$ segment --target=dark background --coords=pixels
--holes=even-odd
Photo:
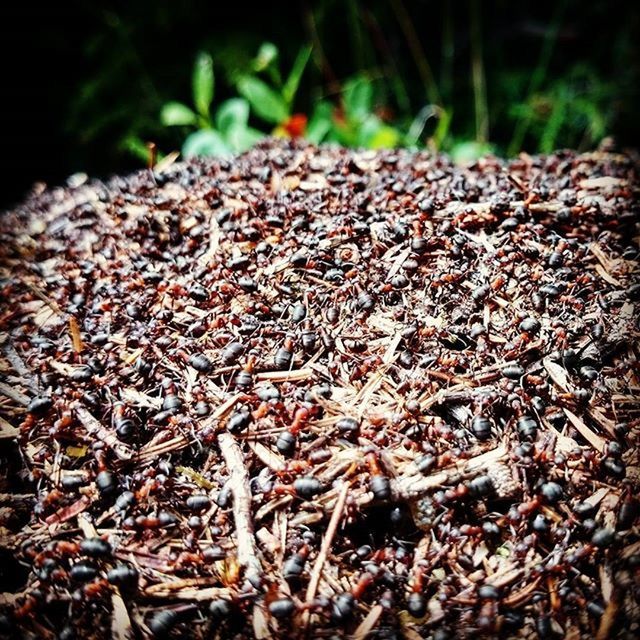
[[[254,55],[260,43],[267,40],[277,43],[284,63],[290,64],[301,45],[313,40],[315,30],[326,58],[326,65],[313,62],[304,78],[298,109],[309,110],[315,98],[339,90],[341,80],[359,70],[378,72],[390,86],[401,78],[408,102],[400,105],[392,91],[386,96],[389,107],[400,114],[418,110],[425,102],[425,90],[404,28],[398,17],[398,3],[385,1],[232,3],[168,0],[132,2],[48,4],[6,3],[1,10],[2,110],[0,114],[2,149],[1,209],[20,199],[36,179],[58,184],[69,174],[79,170],[102,176],[139,167],[141,162],[123,148],[121,141],[129,132],[158,142],[165,151],[180,147],[175,133],[163,131],[157,123],[158,109],[168,98],[189,101],[191,67],[198,50],[211,51],[216,62],[216,99],[234,94],[224,75],[229,69]],[[606,117],[606,132],[614,135],[619,146],[637,146],[640,136],[637,94],[640,31],[637,11],[623,2],[513,2],[495,0],[478,3],[490,117],[490,139],[503,154],[513,135],[512,104],[524,98],[548,31],[557,25],[551,56],[540,91],[558,85],[577,64],[585,71],[586,95]],[[473,103],[469,66],[469,3],[417,1],[405,0],[401,5],[407,11],[437,81],[443,101],[454,110],[453,131],[460,140],[473,135]],[[579,146],[592,144],[569,131],[558,137],[559,143]],[[523,140],[523,150],[537,151],[535,126]],[[443,43],[455,44],[453,56],[448,58]]]

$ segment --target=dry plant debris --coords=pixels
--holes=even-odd
[[[636,157],[603,151],[520,158],[507,163],[489,157],[463,169],[441,156],[403,151],[362,152],[272,140],[233,160],[177,162],[102,182],[75,175],[63,189],[36,188],[27,201],[1,218],[0,478],[0,635],[17,638],[434,638],[632,638],[639,634],[640,550],[638,507],[638,194]]]

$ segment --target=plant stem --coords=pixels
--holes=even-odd
[[[357,0],[347,0],[348,10],[349,29],[353,37],[353,52],[356,68],[361,69],[367,66],[365,62],[365,50],[364,41],[361,23],[359,17],[359,9]]]
[[[482,55],[482,40],[478,0],[470,0],[471,67],[474,96],[476,142],[485,143],[489,140],[489,117],[487,101],[485,76]]]
[[[341,87],[340,83],[331,66],[326,55],[319,35],[313,7],[306,1],[304,5],[305,20],[309,37],[310,37],[312,45],[312,55],[318,67],[328,86],[331,93],[338,93]]]
[[[455,49],[452,8],[450,0],[445,0],[444,6],[443,23],[441,72],[440,83],[443,99],[446,103],[450,103],[452,99],[453,89],[453,64]]]
[[[390,74],[387,74],[397,102],[401,112],[406,116],[410,115],[411,108],[410,99],[392,50],[374,14],[369,10],[365,8],[361,10],[362,12],[362,17],[370,33],[371,40],[383,59],[389,67]]]
[[[545,37],[537,66],[531,78],[527,94],[527,102],[537,92],[544,81],[564,12],[567,4],[566,0],[563,0],[558,3],[556,13]],[[508,156],[515,156],[521,149],[525,137],[531,122],[532,116],[530,112],[518,119],[514,133],[508,148]]]
[[[425,53],[420,42],[410,17],[401,0],[390,0],[391,5],[396,15],[398,21],[404,34],[420,75],[428,98],[432,104],[442,105],[441,97],[430,66]]]

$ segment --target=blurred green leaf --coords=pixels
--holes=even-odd
[[[189,135],[183,144],[182,153],[185,158],[196,156],[226,156],[231,155],[232,151],[218,132],[211,129],[202,129]]]
[[[359,127],[353,124],[348,123],[342,119],[334,118],[332,124],[331,128],[327,135],[327,141],[331,142],[335,142],[348,147],[362,146],[362,144],[359,140]]]
[[[232,98],[222,103],[218,109],[215,117],[216,127],[223,135],[232,127],[240,125],[246,127],[249,117],[250,107],[248,101],[242,98]]]
[[[448,137],[453,115],[452,111],[440,108],[438,116],[438,123],[434,132],[431,138],[432,143],[434,144],[437,150],[440,150],[443,146]]]
[[[345,84],[343,94],[343,99],[346,113],[349,118],[357,120],[362,120],[371,112],[373,100],[373,87],[369,79],[361,75],[348,80]]]
[[[388,125],[382,125],[368,141],[368,148],[372,149],[393,148],[398,146],[401,141],[401,135],[398,130]]]
[[[134,135],[127,135],[121,142],[120,146],[132,155],[144,162],[147,162],[149,157],[149,150],[146,143],[139,137]]]
[[[192,82],[193,101],[196,108],[197,113],[204,118],[209,118],[209,112],[214,93],[214,80],[213,61],[211,57],[208,53],[202,52],[198,54],[194,68]]]
[[[264,134],[261,132],[249,127],[244,124],[237,123],[230,126],[226,133],[225,139],[228,145],[234,153],[240,153],[249,149],[262,139],[264,138]]]
[[[279,53],[278,48],[273,43],[265,42],[261,46],[253,62],[253,67],[254,71],[259,72],[263,71],[266,69],[277,60]]]
[[[489,144],[473,141],[463,141],[454,144],[451,149],[451,158],[458,164],[466,164],[474,162],[479,158],[488,154],[493,153],[493,146]]]
[[[551,153],[555,148],[557,139],[565,121],[566,111],[566,101],[561,96],[560,99],[556,100],[553,105],[552,111],[547,121],[540,139],[540,150],[544,153]]]
[[[325,101],[320,101],[316,106],[306,128],[305,138],[311,143],[318,144],[323,141],[331,129],[333,124],[333,106],[329,103]]]
[[[358,138],[358,146],[362,146],[370,149],[391,148],[395,147],[400,143],[401,137],[400,132],[396,129],[382,122],[377,116],[370,115],[363,123],[359,131]]]
[[[293,102],[296,94],[304,71],[311,55],[312,46],[305,46],[300,51],[297,56],[290,73],[282,89],[282,97],[290,107]]]
[[[189,126],[197,124],[197,115],[188,107],[182,103],[173,101],[163,105],[160,115],[160,121],[165,126]]]
[[[587,133],[590,141],[598,140],[605,136],[607,127],[607,118],[597,105],[588,99],[580,98],[571,103],[572,107],[584,115],[587,120]]]
[[[256,115],[266,121],[275,124],[279,124],[285,121],[289,115],[289,110],[283,98],[264,82],[256,77],[250,76],[243,76],[238,83],[238,90],[249,102]]]

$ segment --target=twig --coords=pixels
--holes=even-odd
[[[616,620],[619,607],[617,593],[608,603],[601,618],[599,627],[596,636],[596,640],[605,640],[611,637],[611,631]]]
[[[342,486],[324,537],[322,543],[320,551],[314,564],[305,596],[305,600],[307,604],[311,603],[315,596],[322,572],[323,567],[326,560],[340,521],[350,486],[348,482],[344,482]],[[310,618],[309,612],[306,611],[302,622],[304,630],[308,625]]]
[[[72,340],[73,347],[75,352],[79,354],[83,351],[84,346],[82,340],[79,326],[77,320],[72,314],[69,318],[69,329]]]
[[[5,439],[11,439],[15,438],[19,435],[20,431],[3,418],[0,416],[0,440]]]
[[[116,456],[121,460],[130,460],[134,454],[133,450],[127,445],[119,441],[115,433],[101,424],[90,412],[81,405],[77,404],[74,409],[77,417],[80,422],[90,434],[96,437],[113,450]]]
[[[230,474],[229,484],[233,497],[233,512],[236,530],[237,558],[239,564],[245,568],[249,580],[259,578],[262,574],[262,567],[257,554],[251,514],[251,492],[248,472],[245,466],[242,453],[234,437],[229,433],[222,433],[217,437],[220,450]]]
[[[113,591],[111,596],[112,606],[111,628],[112,638],[119,640],[128,640],[134,636],[133,631],[128,611],[121,595],[117,587]],[[78,516],[78,525],[86,539],[91,538],[98,537],[98,533],[94,525],[86,514],[82,513]]]
[[[29,398],[25,395],[6,384],[0,382],[0,394],[4,395],[14,401],[26,407],[29,403]]]
[[[282,382],[289,381],[301,381],[313,376],[314,372],[312,368],[304,368],[302,369],[287,371],[275,371],[258,373],[255,380],[262,381]]]
[[[287,467],[283,459],[283,458],[261,443],[248,440],[248,445],[249,447],[260,460],[264,464],[273,471],[282,471]]]
[[[134,636],[129,615],[126,606],[122,597],[118,591],[114,590],[111,595],[112,607],[112,614],[111,627],[112,637],[116,640],[127,640]]]
[[[506,462],[509,458],[506,446],[502,444],[496,448],[457,464],[452,467],[428,476],[418,474],[395,478],[391,481],[392,493],[399,499],[414,500],[440,486],[452,483],[454,476],[466,476],[480,473],[483,469],[502,462]]]
[[[577,415],[565,408],[564,413],[575,428],[595,449],[601,453],[605,451],[606,447],[606,441],[600,436],[591,430]]]
[[[142,462],[151,459],[155,459],[164,454],[176,451],[186,447],[189,445],[189,441],[185,435],[180,434],[171,439],[161,442],[154,442],[153,440],[140,450],[136,456],[135,460],[138,462]]]
[[[365,639],[373,629],[377,623],[383,611],[383,607],[379,604],[373,606],[366,617],[362,621],[353,634],[353,640],[365,640]]]

